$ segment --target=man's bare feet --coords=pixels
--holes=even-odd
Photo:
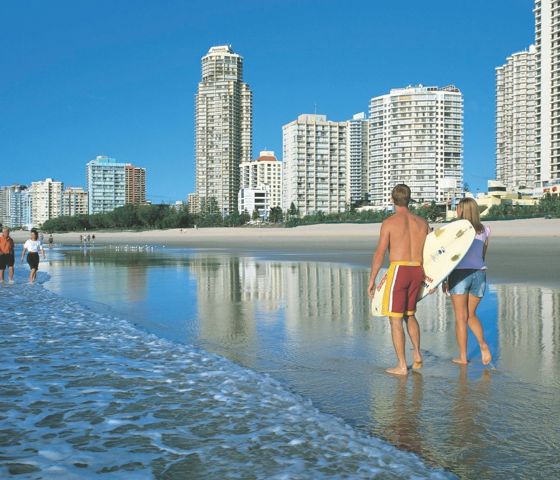
[[[492,357],[491,353],[487,344],[483,344],[480,346],[481,350],[482,361],[483,365],[487,365],[491,362],[492,358]]]
[[[423,358],[420,352],[414,352],[414,358],[412,366],[412,370],[413,368],[414,370],[422,368],[423,364]]]
[[[407,367],[395,367],[393,368],[389,368],[385,370],[387,374],[388,373],[394,375],[402,376],[406,376],[408,374],[408,370]]]
[[[460,365],[467,365],[468,363],[469,362],[465,359],[459,357],[458,358],[454,358],[453,357],[452,362]]]

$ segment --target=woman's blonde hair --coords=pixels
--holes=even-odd
[[[479,208],[477,202],[472,198],[464,198],[459,201],[458,207],[461,207],[462,210],[460,218],[468,220],[473,226],[476,232],[479,233],[483,232],[484,227],[480,220]]]

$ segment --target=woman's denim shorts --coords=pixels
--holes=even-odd
[[[469,294],[481,298],[483,297],[486,289],[486,270],[456,269],[450,274],[448,279],[449,291],[451,295]]]

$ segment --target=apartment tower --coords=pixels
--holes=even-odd
[[[348,161],[347,176],[347,183],[349,202],[353,204],[368,200],[368,127],[369,123],[364,112],[362,112],[354,115],[352,119],[348,121],[348,128],[347,157]]]
[[[31,224],[35,227],[41,227],[47,220],[58,217],[62,215],[62,197],[63,183],[49,178],[45,180],[33,182],[30,189],[31,203]]]
[[[135,204],[137,205],[146,203],[146,168],[136,167],[130,164],[125,164],[125,204]]]
[[[62,197],[62,216],[88,215],[88,194],[82,187],[69,187],[64,190]]]
[[[463,98],[460,90],[453,86],[441,88],[420,86],[392,89],[389,94],[373,98],[370,103],[369,146],[369,192],[372,205],[383,207],[391,206],[391,191],[396,184],[405,183],[411,188],[413,199],[421,203],[433,201],[442,202],[457,192],[462,191],[463,179]]]
[[[247,84],[243,82],[243,58],[232,50],[230,46],[214,46],[202,59],[202,78],[196,96],[195,140],[196,146],[196,191],[201,205],[206,203],[211,197],[215,199],[222,214],[226,215],[238,210],[237,197],[240,186],[239,177],[239,163],[251,161],[252,155],[252,93]]]
[[[504,184],[508,191],[517,191],[524,188],[534,188],[536,184],[536,125],[537,103],[536,72],[536,61],[535,47],[531,45],[530,50],[512,54],[503,66],[496,68],[496,179]]]
[[[551,181],[560,179],[560,90],[558,86],[560,82],[560,0],[535,0],[535,26],[536,66],[537,100],[537,125],[536,140],[537,150],[536,155],[537,159],[536,174],[538,182],[543,185]]]
[[[266,192],[266,209],[282,206],[282,162],[278,161],[273,151],[261,151],[259,156],[256,160],[248,162],[242,162],[240,165],[240,193],[242,189],[261,190]]]
[[[327,120],[326,115],[304,114],[283,127],[283,157],[284,161],[283,184],[283,209],[287,210],[293,202],[301,216],[322,211],[326,214],[344,212],[348,204],[347,150],[348,122],[336,122]]]
[[[117,208],[125,205],[126,193],[126,179],[125,170],[126,164],[118,162],[116,159],[105,156],[97,156],[95,159],[88,162],[86,167],[87,173],[88,208],[89,214],[93,214],[109,212]]]

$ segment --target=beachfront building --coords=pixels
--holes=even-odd
[[[348,123],[329,121],[325,115],[303,114],[293,121],[283,126],[283,157],[284,161],[283,178],[283,210],[289,209],[292,202],[298,210],[300,216],[320,212],[327,214],[345,211],[348,205],[347,150]]]
[[[137,205],[146,204],[146,169],[141,167],[136,167],[130,164],[125,164],[125,204],[133,204]]]
[[[87,163],[87,176],[88,210],[89,214],[93,214],[109,212],[117,208],[125,205],[126,195],[126,177],[125,170],[126,164],[106,156],[99,156]]]
[[[67,187],[62,194],[62,216],[88,215],[88,194],[82,187]]]
[[[253,213],[256,209],[259,213],[260,218],[267,219],[270,211],[270,195],[269,190],[256,188],[243,188],[239,190],[238,201],[238,209],[239,213],[245,212],[252,216]]]
[[[504,184],[508,191],[512,192],[527,188],[533,189],[536,185],[536,126],[537,104],[536,77],[536,58],[535,47],[531,46],[528,51],[516,53],[507,58],[506,64],[496,68],[496,179]]]
[[[189,214],[195,214],[200,213],[200,203],[198,195],[195,193],[189,193],[187,197],[187,210]]]
[[[391,206],[391,191],[396,184],[405,183],[410,186],[413,199],[419,202],[444,202],[462,190],[463,180],[463,97],[459,89],[453,86],[439,88],[420,86],[392,89],[389,94],[372,98],[370,104],[368,186],[371,205],[387,208]]]
[[[48,178],[43,181],[32,182],[30,190],[31,216],[31,223],[33,227],[41,227],[47,220],[58,217],[62,215],[62,199],[63,183],[60,181],[56,181],[51,178]]]
[[[28,187],[24,185],[13,185],[0,188],[0,224],[13,228],[31,228],[31,206],[30,195]]]
[[[230,46],[214,46],[202,59],[202,78],[196,96],[195,141],[196,147],[196,192],[201,204],[207,204],[211,197],[215,199],[223,216],[238,210],[237,196],[240,187],[239,178],[239,163],[251,161],[252,155],[252,93],[247,84],[243,82],[243,58],[232,50]]]
[[[146,173],[145,168],[135,166],[129,163],[123,163],[106,156],[99,156],[87,163],[87,178],[88,210],[89,214],[109,212],[126,204],[146,204]]]
[[[535,37],[536,59],[537,109],[537,119],[536,142],[537,150],[536,177],[541,187],[552,180],[560,179],[560,87],[560,44],[557,39],[560,35],[560,0],[535,0]]]
[[[273,151],[261,151],[259,156],[256,160],[248,162],[242,162],[240,165],[240,196],[243,189],[256,190],[263,190],[267,192],[267,200],[266,217],[270,208],[282,206],[282,162],[278,161]],[[244,210],[240,208],[240,213]],[[241,199],[238,204],[241,205]]]
[[[362,112],[354,115],[352,119],[348,121],[347,160],[348,160],[347,179],[348,197],[351,204],[368,201],[368,127],[369,123],[364,112]]]

